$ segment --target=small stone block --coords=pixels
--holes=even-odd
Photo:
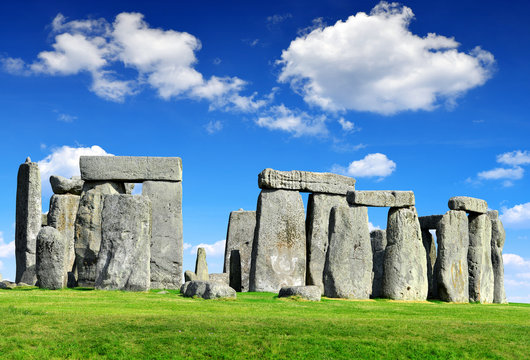
[[[487,202],[484,200],[470,197],[462,196],[457,196],[449,199],[448,204],[449,209],[454,210],[463,210],[467,212],[483,213],[487,213]]]
[[[308,286],[297,286],[283,287],[280,289],[278,297],[280,298],[283,297],[298,296],[303,299],[311,301],[321,301],[321,290],[319,286],[313,285]]]
[[[411,191],[349,191],[347,197],[349,204],[356,205],[378,207],[405,207],[414,206],[415,202],[414,193]]]

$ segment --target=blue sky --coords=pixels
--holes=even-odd
[[[530,302],[530,180],[529,106],[530,72],[527,65],[530,51],[529,5],[521,1],[502,3],[483,0],[478,7],[475,1],[407,1],[400,6],[374,1],[336,1],[320,2],[271,1],[259,3],[243,1],[143,2],[92,1],[0,2],[0,115],[2,138],[0,145],[0,273],[12,280],[15,270],[13,251],[16,183],[17,168],[29,156],[40,163],[43,176],[43,207],[46,212],[51,191],[47,179],[51,173],[71,177],[76,171],[76,158],[81,154],[103,154],[149,156],[181,156],[184,170],[183,196],[185,268],[193,270],[195,246],[206,243],[211,272],[222,272],[222,252],[229,212],[241,208],[255,210],[258,193],[257,174],[266,167],[284,170],[333,171],[356,177],[358,189],[414,190],[419,216],[447,212],[447,199],[458,194],[482,198],[501,213],[507,233],[505,248],[506,287],[509,300]],[[377,227],[386,228],[386,209],[369,209],[370,222]]]

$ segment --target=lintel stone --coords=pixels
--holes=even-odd
[[[431,230],[435,230],[438,228],[438,224],[439,224],[443,217],[443,215],[431,215],[427,216],[423,216],[419,217],[419,220],[421,229]]]
[[[352,205],[379,207],[405,207],[414,206],[415,202],[414,192],[410,191],[348,191],[347,198],[348,202]]]
[[[484,215],[487,211],[487,202],[481,199],[463,196],[457,196],[449,199],[448,204],[449,209],[454,210],[463,210],[467,212],[483,213]]]

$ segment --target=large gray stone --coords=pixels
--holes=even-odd
[[[504,284],[504,270],[502,252],[505,241],[506,234],[502,223],[498,215],[498,211],[494,210],[487,213],[491,221],[492,228],[491,245],[491,255],[494,278],[494,292],[493,303],[507,303]]]
[[[488,214],[477,214],[473,213],[468,216],[469,226],[469,241],[468,258],[469,280],[469,300],[473,302],[492,303],[494,295],[494,278],[491,254],[492,225]]]
[[[125,190],[122,183],[106,182],[95,182],[87,181],[84,185],[83,192],[80,198],[79,206],[75,224],[75,243],[74,245],[76,257],[75,265],[77,273],[77,281],[79,286],[88,287],[93,287],[96,276],[96,267],[97,259],[101,244],[101,214],[103,206],[104,197],[107,195],[124,194]]]
[[[396,300],[412,300],[419,301],[427,299],[428,291],[427,265],[425,248],[423,246],[420,227],[418,218],[415,207],[409,208],[391,208],[388,213],[387,230],[387,245],[385,253],[383,283],[383,295],[388,298]]]
[[[386,234],[386,230],[374,230],[370,232],[370,237],[372,249],[373,258],[372,274],[373,272],[372,283],[372,291],[371,298],[378,298],[382,297],[383,293],[383,284],[384,262],[384,256],[386,248],[387,243]]]
[[[437,298],[437,282],[436,282],[434,269],[436,261],[436,247],[434,237],[428,229],[422,228],[421,230],[422,236],[422,240],[426,253],[427,268],[428,288],[428,298],[433,299]]]
[[[240,255],[240,250],[232,250],[230,255],[229,274],[229,285],[238,292],[242,292],[242,267]],[[247,278],[248,281],[248,275]],[[247,289],[248,292],[248,286]]]
[[[148,197],[139,195],[106,195],[102,212],[102,241],[97,263],[95,288],[105,290],[149,291],[150,287],[150,250],[151,228],[151,202]]]
[[[199,281],[209,281],[208,264],[207,266],[206,256],[206,252],[204,248],[200,247],[197,249],[197,253],[195,269],[195,273]]]
[[[43,213],[41,216],[41,225],[42,227],[47,226],[48,226],[48,213]]]
[[[428,216],[423,216],[419,217],[420,226],[423,231],[423,229],[428,230],[436,230],[438,227],[438,225],[441,220],[443,216],[444,215],[430,215]]]
[[[299,297],[302,299],[312,301],[321,301],[321,290],[319,286],[309,285],[307,286],[297,286],[283,287],[280,289],[278,297],[280,298],[285,297],[290,297],[292,296]]]
[[[251,268],[249,284],[250,291],[267,292],[278,292],[282,286],[294,286],[305,285],[306,249],[305,217],[303,201],[299,192],[286,190],[262,190],[258,200],[256,218],[256,229],[252,252]]]
[[[99,181],[141,182],[150,180],[159,181],[182,181],[182,162],[180,157],[144,157],[122,156],[80,156],[80,163],[81,176],[82,180]]]
[[[357,190],[348,192],[347,199],[350,204],[354,205],[378,207],[405,207],[412,206],[416,203],[413,191],[359,191]]]
[[[238,291],[245,292],[249,291],[249,280],[251,261],[252,246],[256,224],[256,211],[244,211],[241,209],[230,213],[226,240],[223,271],[229,273],[230,281],[230,286]],[[233,265],[231,265],[231,255],[234,250],[238,250],[239,259],[234,259]],[[231,266],[234,266],[233,271]]]
[[[292,170],[294,171],[280,171],[267,168],[258,175],[258,186],[262,189],[278,189],[293,190],[297,191],[346,195],[348,191],[354,191],[356,179],[350,177],[329,173],[323,173]]]
[[[372,291],[372,255],[367,208],[359,206],[334,206],[331,211],[329,233],[329,243],[323,277],[324,285],[324,295],[328,297],[339,298],[369,299]]]
[[[15,242],[16,268],[16,282],[24,282],[33,285],[36,283],[36,272],[35,268],[36,258],[36,242],[37,236],[41,228],[42,215],[41,200],[41,182],[38,164],[33,162],[28,157],[25,163],[20,165],[17,178],[16,215]]]
[[[227,285],[220,282],[198,281],[191,281],[183,284],[180,291],[184,297],[198,297],[206,299],[229,298],[236,298],[236,291]]]
[[[151,250],[151,288],[156,289],[179,289],[181,285],[183,258],[183,230],[182,207],[182,182],[147,181],[143,183],[142,194],[150,198],[152,206],[152,227]]]
[[[83,188],[84,181],[79,178],[68,179],[64,177],[56,175],[52,175],[49,180],[54,194],[66,194],[81,195]]]
[[[54,290],[66,287],[68,278],[66,268],[66,264],[68,256],[68,243],[63,234],[53,227],[48,226],[42,228],[37,237],[37,247],[36,266],[37,278],[39,287]]]
[[[193,272],[189,270],[186,270],[184,274],[185,283],[186,282],[190,281],[194,281],[198,280],[197,275]]]
[[[209,281],[212,282],[220,282],[226,285],[229,285],[229,280],[228,273],[211,273],[213,274],[209,274]]]
[[[454,210],[463,210],[467,212],[482,213],[487,213],[487,202],[481,199],[463,196],[457,196],[449,199],[448,204],[449,209]]]
[[[321,290],[322,295],[324,293],[323,278],[323,274],[329,240],[328,235],[329,225],[329,221],[332,207],[341,205],[348,206],[345,195],[335,195],[314,193],[309,195],[307,209],[306,229],[307,233],[307,262],[306,285],[317,285]]]

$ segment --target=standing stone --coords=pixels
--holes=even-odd
[[[439,222],[436,234],[438,246],[435,267],[435,276],[437,283],[438,296],[441,300],[451,302],[469,302],[469,278],[467,257],[469,244],[468,219],[464,211],[456,210],[450,210],[443,216]]]
[[[387,228],[387,245],[385,253],[383,283],[383,293],[385,297],[396,300],[426,300],[428,293],[428,287],[426,253],[422,243],[421,235],[421,231],[415,207],[408,208],[390,208],[388,215]]]
[[[61,232],[54,228],[48,226],[42,228],[37,237],[37,245],[36,268],[38,283],[39,287],[42,288],[55,290],[64,288],[67,284],[68,278],[66,268],[66,263],[68,255],[68,242]]]
[[[242,267],[240,254],[240,250],[232,250],[230,255],[229,276],[229,285],[238,292],[242,292]],[[248,281],[248,275],[247,278]],[[248,286],[247,289],[248,292]]]
[[[96,276],[96,267],[97,259],[101,244],[101,223],[102,219],[101,214],[103,206],[104,197],[107,195],[124,194],[125,190],[123,184],[111,182],[96,182],[86,181],[80,199],[78,211],[75,224],[75,246],[76,262],[75,262],[78,278],[78,286],[87,287],[93,287]]]
[[[324,293],[326,297],[339,298],[369,299],[372,290],[372,255],[367,208],[359,206],[334,206],[331,211],[329,231],[329,243],[324,270]]]
[[[41,216],[41,227],[48,226],[48,213],[43,213]]]
[[[42,217],[41,196],[41,182],[38,164],[33,162],[28,156],[25,163],[20,165],[17,178],[16,217],[15,240],[16,266],[16,282],[23,282],[32,285],[36,284],[36,272],[35,268],[36,258],[36,242],[37,236],[41,228]]]
[[[143,183],[142,194],[150,198],[152,205],[152,227],[151,250],[151,288],[158,289],[166,288],[169,289],[179,289],[181,284],[183,259],[183,231],[182,208],[182,182],[147,181]]]
[[[101,249],[98,257],[96,271],[97,275],[95,285],[96,289],[109,290],[148,291],[150,287],[150,250],[151,228],[151,202],[148,197],[136,195],[106,195],[102,212],[102,236]]]
[[[373,257],[373,264],[372,271],[373,275],[372,284],[372,298],[378,298],[382,297],[383,293],[383,285],[384,263],[384,256],[387,243],[386,234],[386,230],[373,230],[370,234],[370,238],[371,242]]]
[[[309,195],[307,209],[306,229],[307,235],[307,262],[306,285],[315,285],[320,288],[322,293],[324,293],[323,278],[323,274],[329,239],[328,240],[329,221],[332,207],[341,205],[348,206],[345,196],[314,193]]]
[[[299,192],[287,190],[262,190],[258,199],[256,217],[256,230],[253,245],[249,286],[250,291],[267,292],[278,292],[282,286],[294,286],[305,285],[306,249],[305,217],[303,201]]]
[[[502,252],[505,241],[506,234],[502,223],[498,216],[498,211],[494,210],[487,213],[491,221],[492,228],[491,247],[491,255],[494,277],[494,294],[493,303],[507,303],[504,285],[504,270]]]
[[[245,292],[249,291],[249,280],[251,261],[252,246],[256,224],[256,211],[244,211],[241,209],[237,211],[230,212],[226,241],[223,272],[229,272],[229,277],[235,281],[229,285],[237,291]],[[239,263],[239,268],[232,269],[231,257],[234,250],[238,250],[238,260],[234,262],[234,267]],[[238,272],[232,276],[232,271]],[[239,288],[237,284],[239,281]]]
[[[422,237],[422,242],[425,249],[426,255],[427,267],[428,289],[428,298],[431,299],[437,298],[437,288],[436,281],[434,273],[434,268],[436,261],[436,248],[435,241],[431,232],[427,229],[423,228],[421,229]]]
[[[468,218],[469,222],[469,242],[468,257],[469,279],[469,299],[473,302],[475,301],[483,303],[492,303],[494,294],[494,278],[491,255],[492,224],[487,214],[475,214],[471,213]]]
[[[197,250],[197,256],[196,260],[195,273],[197,277],[197,280],[202,281],[209,281],[208,267],[206,259],[206,252],[204,248],[200,247]]]

